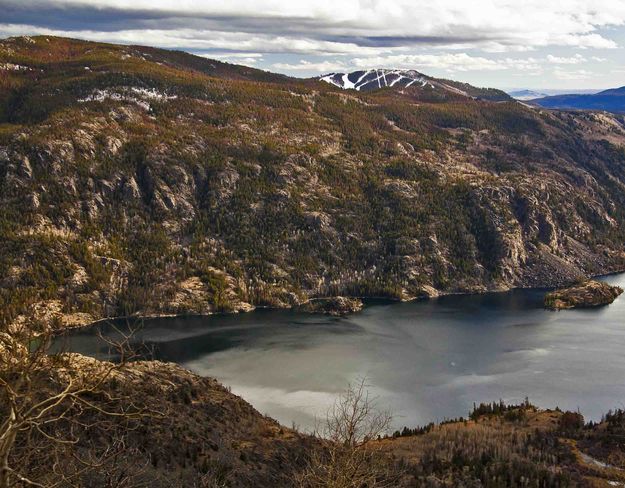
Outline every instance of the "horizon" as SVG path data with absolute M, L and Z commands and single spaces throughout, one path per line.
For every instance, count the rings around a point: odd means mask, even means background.
M 625 5 L 618 1 L 603 0 L 589 5 L 581 0 L 575 0 L 559 5 L 545 5 L 537 0 L 526 1 L 521 6 L 502 0 L 481 0 L 470 5 L 453 0 L 430 4 L 400 0 L 361 2 L 350 0 L 337 5 L 333 2 L 304 0 L 295 4 L 281 0 L 233 0 L 224 5 L 215 2 L 154 0 L 0 0 L 4 16 L 0 26 L 0 37 L 50 35 L 121 44 L 138 44 L 185 51 L 197 55 L 306 79 L 330 72 L 347 72 L 393 66 L 397 69 L 414 69 L 436 78 L 448 78 L 478 86 L 510 90 L 514 87 L 536 90 L 601 90 L 625 86 L 625 71 L 620 60 L 625 59 Z
M 282 74 L 298 79 L 302 80 L 321 77 L 335 73 L 348 73 L 337 71 L 330 71 L 309 75 L 286 73 L 263 68 L 259 66 L 251 66 L 244 64 L 238 63 L 234 60 L 218 59 L 200 55 L 189 50 L 174 48 L 162 48 L 148 44 L 116 42 L 102 41 L 97 41 L 75 37 L 75 38 L 63 36 L 49 35 L 48 37 L 58 37 L 85 41 L 90 42 L 100 42 L 109 43 L 115 45 L 132 45 L 158 48 L 166 50 L 183 52 L 206 59 L 214 60 L 240 66 L 244 66 L 273 73 Z M 548 95 L 575 94 L 591 94 L 606 90 L 620 88 L 625 86 L 615 86 L 606 88 L 588 87 L 581 86 L 576 88 L 567 89 L 559 88 L 547 88 L 543 86 L 524 86 L 506 87 L 482 85 L 482 86 L 470 83 L 481 88 L 492 88 L 501 90 L 507 93 L 526 90 L 529 91 L 540 91 Z M 347 72 L 374 70 L 400 71 L 417 70 L 412 68 L 371 67 L 373 68 L 362 68 L 354 69 Z M 6 40 L 12 37 L 36 37 L 41 36 L 46 38 L 45 34 L 23 34 L 20 36 L 10 36 L 0 37 L 0 41 Z M 448 77 L 446 78 L 454 81 L 467 82 L 460 77 Z M 427 76 L 432 76 L 425 71 L 423 74 Z

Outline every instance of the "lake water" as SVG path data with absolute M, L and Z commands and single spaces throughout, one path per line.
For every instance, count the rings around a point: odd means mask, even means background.
M 393 412 L 395 426 L 411 426 L 468 414 L 474 402 L 499 400 L 518 402 L 527 397 L 538 406 L 580 410 L 589 419 L 597 419 L 610 408 L 625 407 L 625 294 L 610 306 L 597 309 L 553 312 L 542 309 L 543 290 L 518 290 L 499 294 L 455 296 L 408 303 L 371 303 L 360 313 L 343 318 L 309 315 L 287 311 L 263 310 L 241 315 L 155 319 L 146 321 L 132 339 L 152 349 L 155 358 L 179 363 L 199 374 L 217 378 L 260 410 L 289 426 L 293 423 L 309 429 L 348 384 L 364 376 L 379 405 Z M 105 358 L 106 349 L 92 328 L 73 332 L 65 339 L 70 350 Z M 625 287 L 625 274 L 602 278 L 607 282 Z M 110 326 L 102 326 L 104 334 L 115 335 Z

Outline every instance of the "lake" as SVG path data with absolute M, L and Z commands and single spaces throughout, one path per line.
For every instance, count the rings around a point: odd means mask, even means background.
M 282 310 L 259 310 L 248 314 L 156 319 L 146 320 L 133 337 L 133 342 L 145 344 L 157 359 L 175 362 L 201 375 L 215 377 L 257 408 L 288 426 L 295 424 L 304 429 L 311 428 L 348 384 L 364 377 L 379 407 L 393 411 L 395 427 L 413 426 L 447 418 L 467 415 L 474 402 L 498 400 L 520 402 L 527 396 L 534 405 L 579 410 L 589 419 L 597 419 L 610 408 L 625 407 L 625 295 L 604 308 L 555 312 L 542 309 L 543 290 L 516 290 L 510 292 L 479 295 L 459 295 L 406 303 L 372 302 L 360 313 L 341 318 L 305 314 Z M 71 332 L 63 341 L 70 350 L 105 358 L 107 350 L 92 328 Z M 625 274 L 602 277 L 607 282 L 625 287 Z M 116 336 L 111 326 L 99 326 L 105 335 Z

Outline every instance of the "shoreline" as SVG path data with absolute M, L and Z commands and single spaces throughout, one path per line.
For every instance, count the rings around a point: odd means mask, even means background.
M 367 305 L 369 307 L 367 313 L 360 316 L 356 315 L 350 315 L 344 320 L 338 320 L 322 317 L 317 318 L 290 312 L 286 309 L 272 309 L 276 310 L 283 310 L 283 312 L 274 313 L 268 308 L 259 309 L 259 315 L 246 317 L 216 317 L 212 319 L 190 319 L 186 322 L 183 317 L 179 321 L 169 320 L 165 316 L 163 321 L 147 322 L 143 325 L 143 330 L 136 331 L 142 338 L 139 343 L 145 340 L 151 344 L 151 330 L 158 331 L 157 336 L 162 338 L 170 338 L 175 342 L 179 340 L 186 346 L 174 346 L 174 350 L 170 348 L 165 356 L 156 356 L 151 358 L 175 363 L 188 369 L 192 364 L 185 364 L 186 359 L 180 360 L 175 354 L 179 347 L 186 354 L 186 348 L 190 347 L 193 352 L 196 346 L 201 350 L 204 346 L 199 345 L 203 342 L 192 338 L 206 334 L 209 338 L 203 343 L 210 346 L 213 340 L 211 332 L 215 326 L 219 330 L 225 327 L 219 334 L 226 338 L 234 333 L 228 330 L 230 326 L 237 328 L 257 324 L 267 324 L 269 328 L 268 334 L 273 336 L 272 322 L 284 324 L 285 328 L 276 330 L 285 332 L 289 338 L 289 334 L 296 333 L 299 327 L 295 326 L 294 330 L 289 330 L 288 325 L 298 321 L 314 323 L 322 321 L 326 324 L 327 329 L 322 328 L 315 333 L 321 334 L 323 344 L 334 341 L 332 330 L 336 327 L 339 332 L 345 327 L 350 328 L 352 323 L 357 324 L 360 328 L 366 322 L 377 321 L 376 330 L 383 332 L 379 327 L 383 327 L 384 323 L 379 321 L 397 312 L 397 317 L 404 317 L 406 321 L 411 321 L 415 315 L 427 321 L 428 311 L 432 309 L 439 311 L 450 306 L 454 309 L 456 304 L 461 304 L 460 312 L 461 316 L 468 310 L 473 310 L 472 305 L 477 302 L 482 303 L 481 294 L 475 294 L 471 300 L 466 300 L 462 297 L 446 300 L 439 306 L 438 302 L 417 304 L 397 307 L 388 306 L 382 303 Z M 496 308 L 491 316 L 493 317 L 493 327 L 502 318 L 501 325 L 515 325 L 505 330 L 519 333 L 525 338 L 520 342 L 519 351 L 536 351 L 537 356 L 530 356 L 535 359 L 543 357 L 543 350 L 545 346 L 541 339 L 543 333 L 549 334 L 553 332 L 558 334 L 565 330 L 569 333 L 578 336 L 578 331 L 567 323 L 573 320 L 581 319 L 582 323 L 588 325 L 594 322 L 596 316 L 586 314 L 582 310 L 581 315 L 561 316 L 556 316 L 544 314 L 538 309 L 541 295 L 540 290 L 533 288 L 524 288 L 519 295 L 504 295 L 500 300 L 495 294 L 484 300 L 487 304 L 493 301 L 497 303 L 501 302 L 508 304 L 517 301 L 515 297 L 519 299 L 517 303 L 525 305 L 517 310 Z M 540 380 L 536 379 L 537 383 L 532 384 L 532 388 L 519 390 L 520 393 L 507 393 L 501 390 L 505 385 L 498 386 L 493 389 L 488 388 L 472 399 L 476 402 L 501 398 L 511 401 L 521 401 L 527 394 L 537 406 L 546 407 L 557 405 L 564 408 L 571 409 L 579 406 L 584 415 L 592 419 L 598 418 L 595 408 L 580 404 L 578 400 L 574 405 L 568 402 L 567 395 L 560 395 L 556 392 L 544 392 L 541 386 L 542 381 L 550 382 L 549 379 Z M 234 388 L 236 394 L 241 395 L 257 408 L 276 416 L 276 412 L 268 409 L 262 399 L 262 395 L 253 389 L 251 393 L 240 386 L 245 386 L 245 380 L 242 384 L 236 380 L 236 376 L 232 377 L 226 377 L 214 372 L 209 372 L 201 368 L 194 371 L 198 374 L 213 377 Z M 459 378 L 465 378 L 469 380 L 475 378 L 468 372 L 471 368 L 456 373 L 456 364 L 451 365 L 451 360 L 462 365 L 464 360 L 458 360 L 453 353 L 441 363 L 443 368 L 449 368 L 448 374 L 458 375 Z M 525 317 L 533 316 L 534 312 L 545 318 L 540 323 L 545 326 L 538 329 L 525 330 L 515 326 L 527 324 Z M 279 415 L 275 417 L 288 424 L 294 418 L 299 424 L 309 425 L 306 420 L 301 420 L 307 413 L 297 413 L 291 419 L 287 415 L 283 417 Z M 625 303 L 622 299 L 620 304 L 615 304 L 617 308 L 608 309 L 609 314 L 618 319 L 622 307 Z M 588 336 L 597 337 L 597 332 L 588 327 L 581 327 L 579 331 Z M 98 329 L 92 329 L 86 332 L 75 331 L 76 335 L 87 337 L 93 335 L 97 335 Z M 456 410 L 452 409 L 451 413 L 447 412 L 443 416 L 454 417 L 467 410 Z M 506 348 L 510 348 L 511 352 L 518 350 L 512 341 L 501 345 Z M 614 401 L 599 404 L 604 407 L 601 413 L 614 405 Z M 617 278 L 613 278 L 613 282 L 623 282 L 625 274 L 616 274 Z M 384 345 L 380 350 L 377 344 L 371 344 L 372 348 L 379 351 L 379 354 L 385 354 Z M 104 326 L 100 330 L 106 335 L 113 331 L 108 327 Z M 319 349 L 319 354 L 315 353 L 314 357 L 320 357 L 325 349 Z M 393 405 L 393 409 L 398 411 L 405 407 Z M 435 336 L 435 329 L 430 328 L 420 332 L 421 338 L 423 331 L 431 330 Z M 509 356 L 511 361 L 516 361 L 518 356 Z M 429 418 L 418 422 L 432 421 L 436 418 Z M 118 324 L 118 326 L 124 328 L 124 322 Z M 309 385 L 305 385 L 301 388 L 306 390 Z M 566 325 L 566 329 L 560 328 L 562 324 Z M 575 361 L 569 355 L 568 361 Z M 277 387 L 281 388 L 282 383 L 277 383 Z M 562 323 L 560 325 L 552 323 L 553 321 Z M 170 337 L 168 328 L 173 331 Z M 227 355 L 218 360 L 222 362 Z M 499 311 L 505 312 L 506 318 Z M 620 336 L 619 328 L 615 329 Z M 408 426 L 417 424 L 411 422 Z M 517 313 L 521 316 L 517 320 Z M 463 308 L 462 303 L 468 306 Z M 300 370 L 294 367 L 295 372 Z M 485 370 L 486 377 L 489 371 Z M 387 305 L 393 305 L 390 301 Z M 264 309 L 268 313 L 262 313 Z M 137 326 L 142 325 L 138 321 Z M 156 341 L 160 344 L 160 338 Z M 328 357 L 332 357 L 331 351 Z M 68 335 L 73 332 L 68 331 Z M 510 352 L 505 352 L 507 356 Z M 493 355 L 488 357 L 498 357 Z
M 249 310 L 238 310 L 230 312 L 188 313 L 169 313 L 155 314 L 151 313 L 145 314 L 104 317 L 89 323 L 61 329 L 54 334 L 61 335 L 66 331 L 86 329 L 100 325 L 104 323 L 125 320 L 139 321 L 168 318 L 209 317 L 217 315 L 229 315 L 246 314 L 264 310 L 300 311 L 305 314 L 318 315 L 318 312 L 308 312 L 304 310 L 299 310 L 304 304 L 314 300 L 328 299 L 333 297 L 313 297 L 296 306 L 285 307 L 255 306 Z M 417 301 L 434 300 L 444 297 L 455 296 L 464 296 L 509 293 L 520 290 L 533 291 L 550 291 L 559 289 L 563 287 L 538 286 L 534 287 L 530 286 L 526 287 L 519 286 L 505 289 L 489 289 L 482 291 L 458 292 L 441 292 L 436 296 L 424 296 L 402 299 L 380 296 L 349 296 L 363 301 L 363 309 L 368 307 L 367 301 L 374 300 L 388 301 L 390 303 L 408 303 Z M 596 280 L 625 273 L 625 269 L 618 270 L 589 276 L 587 280 Z M 348 313 L 344 316 L 353 315 Z

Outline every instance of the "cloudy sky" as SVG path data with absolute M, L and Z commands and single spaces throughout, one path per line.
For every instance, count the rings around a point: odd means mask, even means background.
M 482 86 L 577 89 L 582 88 L 605 88 L 625 85 L 625 0 L 206 0 L 0 0 L 0 37 L 45 34 L 113 42 L 143 44 L 184 50 L 205 56 L 302 77 L 330 72 L 379 67 L 416 69 L 430 75 L 461 80 Z

